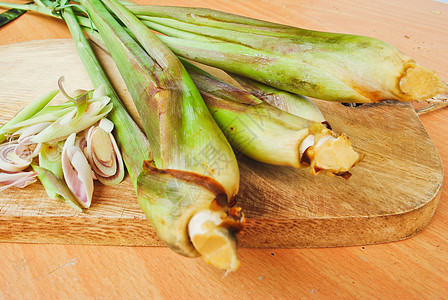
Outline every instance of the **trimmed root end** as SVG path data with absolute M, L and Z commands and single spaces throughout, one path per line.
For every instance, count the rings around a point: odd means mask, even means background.
M 310 128 L 310 135 L 302 141 L 300 152 L 302 164 L 309 165 L 311 173 L 315 175 L 319 174 L 324 171 L 329 175 L 340 175 L 347 179 L 350 177 L 349 171 L 356 163 L 360 161 L 361 157 L 353 148 L 347 136 L 344 134 L 337 136 L 330 130 L 326 128 L 321 124 L 315 123 Z
M 226 213 L 208 210 L 204 210 L 199 212 L 193 216 L 189 223 L 188 229 L 191 241 L 195 248 L 201 255 L 204 261 L 219 269 L 230 271 L 234 271 L 238 269 L 240 263 L 237 257 L 237 241 L 232 231 L 228 228 L 220 225 L 226 218 Z
M 343 133 L 339 137 L 327 139 L 314 148 L 313 163 L 313 169 L 324 170 L 331 174 L 343 174 L 349 171 L 360 159 L 360 155 L 354 151 L 348 138 Z
M 438 74 L 431 70 L 418 65 L 414 65 L 406 69 L 405 73 L 401 79 L 399 84 L 401 90 L 404 94 L 405 101 L 417 100 L 418 101 L 426 100 L 434 97 L 440 94 L 448 94 L 448 84 L 442 80 L 442 79 Z

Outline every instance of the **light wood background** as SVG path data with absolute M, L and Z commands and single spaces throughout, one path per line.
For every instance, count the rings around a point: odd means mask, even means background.
M 243 298 L 333 298 L 337 297 L 350 298 L 427 298 L 448 296 L 448 223 L 448 195 L 444 184 L 438 208 L 430 225 L 419 235 L 404 241 L 380 245 L 339 248 L 295 249 L 241 249 L 239 253 L 243 265 L 238 272 L 226 275 L 209 267 L 199 259 L 187 259 L 176 255 L 164 247 L 130 247 L 0 243 L 0 254 L 2 262 L 0 280 L 0 299 L 95 298 Z M 448 24 L 448 5 L 429 0 L 397 1 L 390 3 L 384 0 L 372 2 L 358 1 L 212 1 L 164 1 L 168 5 L 184 5 L 208 7 L 311 29 L 361 34 L 380 38 L 393 44 L 425 66 L 436 69 L 444 78 L 448 78 L 448 40 L 445 35 Z M 70 38 L 62 22 L 35 15 L 28 14 L 0 29 L 0 45 L 38 39 Z M 420 117 L 440 154 L 445 166 L 448 156 L 448 146 L 444 130 L 448 127 L 448 109 Z M 154 1 L 146 3 L 158 4 L 163 2 Z

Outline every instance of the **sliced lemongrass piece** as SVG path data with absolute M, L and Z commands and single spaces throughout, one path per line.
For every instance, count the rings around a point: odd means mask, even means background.
M 60 91 L 55 90 L 43 96 L 38 98 L 33 101 L 26 107 L 15 115 L 15 117 L 1 127 L 0 128 L 0 143 L 2 143 L 6 138 L 5 134 L 7 129 L 12 126 L 20 122 L 28 119 L 44 108 L 57 94 Z
M 124 176 L 124 166 L 120 151 L 112 134 L 112 132 L 114 125 L 110 120 L 103 118 L 97 126 L 92 126 L 87 133 L 87 147 L 86 149 L 87 157 L 92 168 L 95 173 L 97 179 L 104 184 L 109 185 L 117 184 L 123 180 Z
M 62 147 L 57 143 L 43 143 L 41 149 L 39 153 L 39 166 L 47 170 L 62 180 L 63 176 L 62 164 L 61 159 L 62 151 Z M 53 188 L 48 188 L 44 183 L 48 196 L 52 199 L 59 199 L 59 194 L 55 192 Z M 43 184 L 44 179 L 40 180 Z
M 220 269 L 232 271 L 236 270 L 240 265 L 236 252 L 237 252 L 237 242 L 233 233 L 226 228 L 223 224 L 227 216 L 223 211 L 202 210 L 196 213 L 190 220 L 188 224 L 188 231 L 191 241 L 195 248 L 206 262 Z
M 13 136 L 18 135 L 19 135 L 18 141 L 20 142 L 27 138 L 40 132 L 52 124 L 52 122 L 41 122 L 43 123 L 38 123 L 33 125 L 27 126 L 29 127 L 24 127 L 14 132 Z
M 21 157 L 16 153 L 16 149 L 18 145 L 17 140 L 12 142 L 3 144 L 0 145 L 0 170 L 11 172 L 16 172 L 21 171 L 27 168 L 31 164 L 32 158 L 27 156 Z
M 41 149 L 41 144 L 37 144 L 30 142 L 31 138 L 32 137 L 28 137 L 26 138 L 25 138 L 20 141 L 18 139 L 18 143 L 15 149 L 15 154 L 19 157 L 24 159 L 27 158 L 31 159 L 37 156 L 39 153 Z
M 77 112 L 73 111 L 70 113 L 57 120 L 51 125 L 37 135 L 33 136 L 32 141 L 36 143 L 43 143 L 52 140 L 64 139 L 73 132 L 79 132 L 91 126 L 109 113 L 112 108 L 112 103 L 109 104 L 110 98 L 106 96 L 95 98 L 87 102 L 87 107 L 84 113 L 79 117 Z
M 61 161 L 62 147 L 57 143 L 43 143 L 41 149 L 39 153 L 39 166 L 49 171 L 53 174 L 61 179 L 63 178 L 62 162 Z M 46 188 L 48 196 L 53 199 L 57 199 L 58 195 L 51 190 Z
M 103 84 L 100 85 L 100 86 L 96 88 L 93 92 L 93 94 L 92 98 L 97 98 L 107 96 L 106 86 Z
M 53 122 L 59 119 L 65 115 L 71 112 L 76 112 L 76 109 L 73 104 L 69 105 L 63 105 L 62 107 L 58 106 L 50 106 L 45 108 L 34 116 L 29 119 L 23 121 L 16 124 L 12 125 L 5 129 L 6 133 L 15 134 L 19 130 L 23 129 L 36 124 L 47 122 Z
M 2 191 L 10 187 L 16 187 L 23 188 L 35 182 L 36 180 L 36 176 L 39 174 L 35 172 L 22 172 L 8 173 L 0 172 L 0 191 Z
M 34 171 L 38 173 L 38 177 L 45 189 L 48 195 L 52 199 L 61 200 L 79 212 L 82 212 L 82 209 L 78 202 L 77 198 L 73 194 L 69 188 L 66 183 L 61 177 L 57 176 L 49 170 L 40 166 L 32 165 Z
M 65 182 L 81 206 L 85 208 L 90 207 L 93 195 L 93 181 L 91 173 L 91 169 L 89 164 L 81 149 L 74 145 L 76 134 L 72 133 L 67 139 L 64 145 L 62 153 L 62 165 Z

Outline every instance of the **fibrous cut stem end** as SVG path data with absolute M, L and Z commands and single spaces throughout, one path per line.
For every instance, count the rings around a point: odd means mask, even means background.
M 344 134 L 337 136 L 330 130 L 329 130 L 319 123 L 315 123 L 310 128 L 310 135 L 304 141 L 309 143 L 309 147 L 303 150 L 301 161 L 309 163 L 311 172 L 314 174 L 318 174 L 324 171 L 330 175 L 341 175 L 348 178 L 347 173 L 353 166 L 361 160 L 361 156 L 354 150 L 348 137 Z
M 233 271 L 237 270 L 240 265 L 236 252 L 237 252 L 236 239 L 233 233 L 227 227 L 221 226 L 225 217 L 226 219 L 225 213 L 211 210 L 204 210 L 195 214 L 190 221 L 188 228 L 191 241 L 195 248 L 201 255 L 204 260 L 208 263 L 219 269 Z
M 414 100 L 420 101 L 429 99 L 436 96 L 440 94 L 448 94 L 448 84 L 442 80 L 442 79 L 438 74 L 431 70 L 418 65 L 414 65 L 408 68 L 407 68 L 404 74 L 399 83 L 400 89 L 406 96 L 409 101 Z

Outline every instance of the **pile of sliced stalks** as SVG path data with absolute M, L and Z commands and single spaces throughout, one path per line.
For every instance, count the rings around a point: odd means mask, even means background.
M 124 177 L 124 166 L 119 149 L 112 134 L 114 124 L 106 118 L 112 107 L 110 99 L 106 94 L 104 87 L 88 92 L 83 92 L 75 98 L 71 98 L 63 89 L 61 77 L 59 81 L 59 89 L 34 100 L 11 120 L 0 128 L 0 191 L 12 187 L 23 188 L 35 182 L 37 177 L 42 182 L 50 198 L 62 200 L 79 211 L 91 205 L 94 187 L 93 180 L 96 179 L 107 185 L 113 185 L 122 181 Z M 68 98 L 67 102 L 57 105 L 49 105 L 50 101 L 60 92 Z

